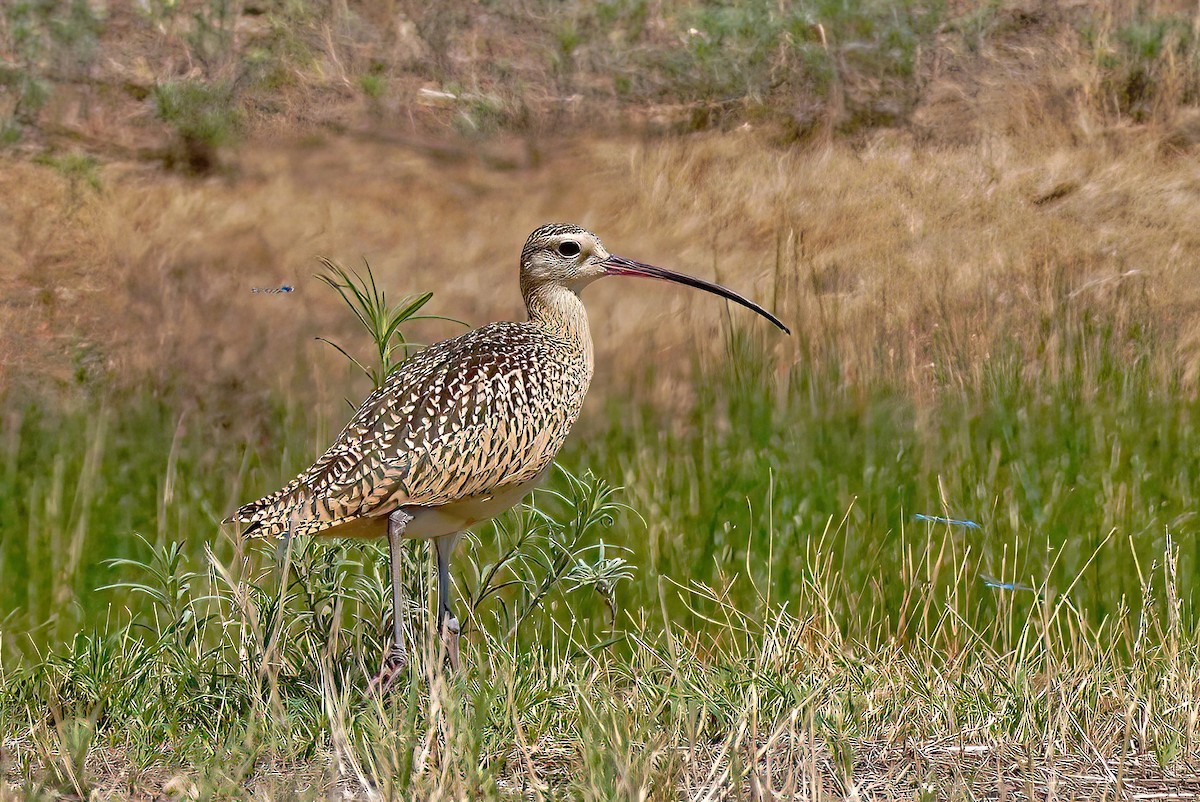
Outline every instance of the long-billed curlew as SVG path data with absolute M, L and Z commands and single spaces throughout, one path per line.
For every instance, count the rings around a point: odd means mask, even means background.
M 403 538 L 434 539 L 439 577 L 439 628 L 452 668 L 458 670 L 458 622 L 449 605 L 449 566 L 451 554 L 464 529 L 498 515 L 521 501 L 545 475 L 579 413 L 593 372 L 593 348 L 586 312 L 578 293 L 595 279 L 612 275 L 652 277 L 706 290 L 754 310 L 788 333 L 787 327 L 765 309 L 722 286 L 610 254 L 593 233 L 574 225 L 547 224 L 532 232 L 520 255 L 520 286 L 530 319 L 525 322 L 497 322 L 427 347 L 400 365 L 357 411 L 330 448 L 313 465 L 281 490 L 239 508 L 229 520 L 249 524 L 243 534 L 259 536 L 309 535 L 388 538 L 393 600 L 393 642 L 374 684 L 385 690 L 408 660 L 403 636 L 400 545 Z

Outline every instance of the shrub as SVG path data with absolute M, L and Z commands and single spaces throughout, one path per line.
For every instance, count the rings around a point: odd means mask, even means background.
M 237 105 L 233 85 L 219 83 L 213 84 L 197 81 L 173 81 L 156 86 L 154 92 L 157 116 L 174 129 L 176 140 L 166 154 L 168 166 L 181 168 L 187 172 L 198 174 L 208 173 L 218 166 L 220 149 L 236 140 L 240 133 L 242 116 Z

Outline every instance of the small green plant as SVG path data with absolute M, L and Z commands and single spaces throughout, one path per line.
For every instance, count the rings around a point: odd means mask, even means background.
M 382 386 L 385 378 L 409 356 L 411 346 L 401 329 L 402 324 L 419 320 L 451 320 L 445 317 L 417 314 L 432 298 L 431 291 L 404 297 L 398 304 L 392 305 L 388 303 L 385 291 L 379 288 L 369 263 L 364 260 L 365 277 L 354 271 L 349 271 L 330 260 L 321 258 L 326 271 L 315 277 L 336 291 L 359 322 L 371 335 L 376 351 L 377 361 L 368 367 L 339 345 L 323 337 L 316 338 L 334 347 L 362 371 L 376 388 Z
M 360 88 L 365 96 L 374 101 L 379 100 L 385 92 L 387 87 L 387 83 L 386 76 L 373 72 L 360 76 L 359 81 Z
M 629 552 L 595 540 L 595 529 L 611 527 L 619 514 L 632 509 L 615 499 L 621 489 L 588 472 L 578 476 L 559 467 L 561 482 L 540 491 L 520 513 L 499 518 L 489 539 L 495 545 L 494 558 L 483 557 L 494 552 L 491 546 L 483 548 L 484 538 L 473 539 L 466 590 L 474 621 L 482 617 L 495 620 L 495 630 L 510 639 L 517 637 L 535 613 L 546 614 L 550 597 L 590 588 L 600 596 L 610 616 L 610 624 L 615 624 L 617 615 L 616 586 L 633 578 L 635 568 L 622 557 L 612 555 L 613 550 Z M 568 612 L 571 631 L 585 623 L 573 610 Z M 593 635 L 603 633 L 607 628 L 582 627 Z
M 560 82 L 564 90 L 569 89 L 570 80 L 575 70 L 575 52 L 584 41 L 584 33 L 576 20 L 567 17 L 559 26 L 556 33 L 556 47 L 553 60 L 554 66 Z
M 111 558 L 104 562 L 111 569 L 132 568 L 142 575 L 143 579 L 117 582 L 99 587 L 99 591 L 123 589 L 145 597 L 151 602 L 154 618 L 160 622 L 157 629 L 161 631 L 169 631 L 188 618 L 187 610 L 190 604 L 193 587 L 202 575 L 187 569 L 188 557 L 178 542 L 168 542 L 160 547 L 156 546 L 139 533 L 136 537 L 151 553 L 151 559 L 147 562 L 132 558 Z
M 98 159 L 88 154 L 77 152 L 62 153 L 43 153 L 34 159 L 36 163 L 49 167 L 66 179 L 72 207 L 77 206 L 82 198 L 82 191 L 85 186 L 98 193 L 102 190 Z
M 373 70 L 359 77 L 359 85 L 367 100 L 370 113 L 377 119 L 383 117 L 384 113 L 383 99 L 387 91 L 388 84 L 386 75 L 373 69 Z
M 595 547 L 587 547 L 587 551 L 595 551 L 594 560 L 588 560 L 581 556 L 577 556 L 574 564 L 565 578 L 571 585 L 570 590 L 591 587 L 601 596 L 609 612 L 611 624 L 615 625 L 618 613 L 618 607 L 616 597 L 616 587 L 621 582 L 633 579 L 635 568 L 624 557 L 606 555 L 614 549 L 601 540 Z M 621 547 L 616 547 L 623 551 L 630 551 Z
M 219 150 L 235 141 L 240 134 L 242 115 L 236 104 L 236 94 L 231 84 L 211 83 L 194 80 L 168 82 L 154 87 L 154 98 L 158 117 L 172 127 L 176 136 L 176 141 L 168 153 L 168 164 L 196 174 L 208 173 L 218 166 Z

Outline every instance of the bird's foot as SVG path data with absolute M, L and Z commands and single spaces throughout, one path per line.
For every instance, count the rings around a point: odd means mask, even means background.
M 388 692 L 395 681 L 404 671 L 407 666 L 407 654 L 403 648 L 394 643 L 389 650 L 380 671 L 370 682 L 368 688 L 370 693 L 382 696 Z
M 441 635 L 445 653 L 449 660 L 452 672 L 457 674 L 460 669 L 459 648 L 460 624 L 455 616 L 448 616 L 443 622 Z

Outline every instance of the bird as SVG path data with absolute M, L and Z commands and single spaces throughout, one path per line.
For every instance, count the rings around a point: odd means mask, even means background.
M 519 281 L 528 319 L 521 322 L 497 322 L 430 345 L 402 362 L 363 403 L 328 449 L 309 468 L 279 490 L 238 508 L 224 523 L 244 526 L 243 537 L 312 536 L 388 539 L 392 601 L 392 641 L 370 686 L 385 693 L 409 661 L 401 624 L 404 605 L 400 550 L 404 539 L 432 539 L 438 567 L 437 623 L 445 660 L 458 672 L 460 624 L 450 605 L 450 558 L 464 531 L 517 505 L 544 479 L 580 413 L 594 370 L 594 348 L 580 291 L 603 276 L 654 278 L 707 291 L 753 310 L 790 335 L 790 330 L 773 314 L 724 286 L 609 253 L 595 234 L 574 224 L 550 223 L 533 230 L 520 253 Z

